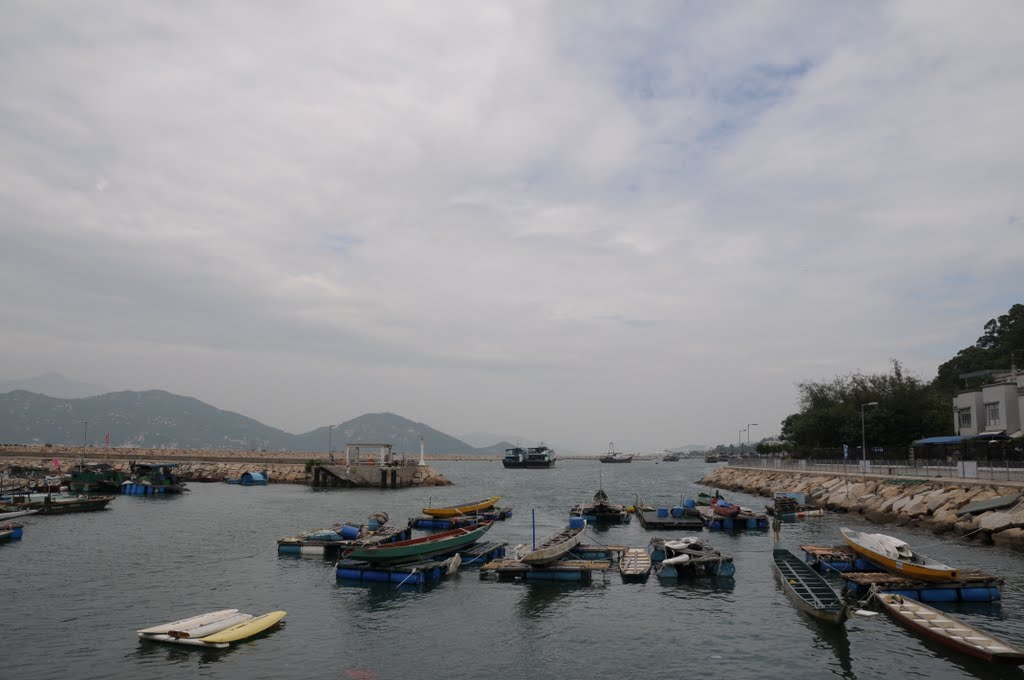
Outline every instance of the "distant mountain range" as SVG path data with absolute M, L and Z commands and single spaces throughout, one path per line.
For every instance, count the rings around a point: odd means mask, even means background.
M 196 399 L 158 390 L 116 392 L 80 398 L 60 398 L 21 389 L 0 394 L 0 444 L 103 445 L 108 434 L 110 445 L 152 448 L 208 449 L 327 452 L 329 443 L 335 451 L 343 451 L 346 443 L 383 443 L 393 445 L 395 451 L 419 455 L 421 437 L 427 454 L 491 455 L 503 453 L 511 444 L 501 441 L 488 446 L 473 446 L 428 426 L 391 413 L 366 414 L 334 426 L 324 426 L 303 434 L 291 434 L 239 414 L 219 409 Z
M 73 380 L 54 372 L 38 376 L 18 380 L 0 379 L 0 393 L 18 390 L 23 390 L 65 399 L 74 399 L 100 395 L 112 391 L 99 385 Z

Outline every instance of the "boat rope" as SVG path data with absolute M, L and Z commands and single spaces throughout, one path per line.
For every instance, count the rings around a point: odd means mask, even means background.
M 417 573 L 418 573 L 418 568 L 414 567 L 407 577 L 400 582 L 397 587 L 400 587 L 406 583 L 409 579 L 410 578 Z

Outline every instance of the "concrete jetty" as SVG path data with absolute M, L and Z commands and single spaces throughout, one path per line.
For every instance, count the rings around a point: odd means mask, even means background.
M 916 479 L 873 474 L 837 475 L 833 473 L 725 466 L 716 468 L 698 482 L 713 488 L 733 490 L 769 497 L 776 492 L 805 492 L 809 502 L 834 511 L 860 514 L 872 523 L 925 528 L 938 535 L 950 532 L 966 539 L 1008 546 L 1024 552 L 1024 503 L 1019 495 L 1024 493 L 1024 483 L 955 478 Z M 1005 507 L 987 509 L 992 504 Z

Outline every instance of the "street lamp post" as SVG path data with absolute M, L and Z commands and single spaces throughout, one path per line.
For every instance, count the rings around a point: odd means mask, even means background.
M 743 447 L 742 436 L 746 429 L 738 429 L 738 446 L 740 450 L 740 456 L 743 452 Z
M 84 450 L 87 446 L 87 427 L 88 423 L 87 421 L 83 421 L 83 448 Z
M 866 474 L 867 467 L 866 464 L 866 442 L 865 419 L 865 407 L 871 407 L 878 406 L 878 402 L 871 402 L 861 405 L 862 425 L 862 474 Z
M 752 424 L 748 424 L 746 429 L 747 433 L 747 444 L 749 447 L 750 441 L 750 427 L 754 426 L 758 426 L 758 424 L 756 423 L 750 423 Z

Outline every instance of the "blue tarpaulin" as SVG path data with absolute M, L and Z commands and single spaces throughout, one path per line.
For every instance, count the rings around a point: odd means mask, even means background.
M 939 436 L 926 438 L 914 441 L 913 446 L 932 444 L 953 444 L 960 443 L 969 438 L 967 437 L 954 435 L 952 436 Z

